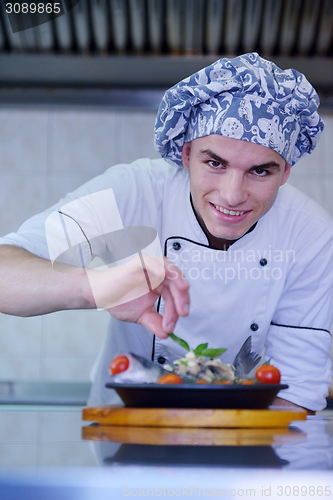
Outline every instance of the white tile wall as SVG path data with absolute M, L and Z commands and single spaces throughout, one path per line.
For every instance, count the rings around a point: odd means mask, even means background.
M 44 108 L 4 108 L 0 109 L 0 235 L 16 230 L 24 220 L 56 202 L 67 193 L 114 164 L 122 162 L 130 162 L 140 157 L 158 157 L 153 145 L 154 112 L 121 112 L 108 109 Z M 109 319 L 107 312 L 87 311 L 65 311 L 38 318 L 17 318 L 0 314 L 0 380 L 61 380 L 84 381 L 88 380 L 90 370 L 101 343 Z M 311 156 L 302 160 L 293 167 L 290 182 L 310 195 L 333 215 L 333 114 L 323 113 L 326 129 L 317 148 Z M 48 463 L 52 462 L 46 451 L 43 460 Z M 30 450 L 34 458 L 36 451 Z M 27 451 L 31 443 L 26 443 Z

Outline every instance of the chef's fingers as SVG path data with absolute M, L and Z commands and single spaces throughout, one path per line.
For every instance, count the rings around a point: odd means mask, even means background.
M 178 320 L 179 316 L 176 309 L 173 297 L 168 287 L 165 286 L 162 292 L 162 296 L 164 300 L 164 309 L 162 325 L 163 329 L 166 333 L 172 333 Z
M 167 287 L 170 292 L 178 315 L 181 316 L 187 316 L 189 312 L 189 305 L 190 301 L 189 292 L 189 285 L 187 281 L 184 277 L 181 271 L 175 265 L 165 258 L 164 260 L 165 266 L 165 277 L 162 284 L 155 290 L 163 296 L 163 292 Z
M 139 323 L 147 328 L 151 332 L 159 338 L 164 339 L 168 337 L 167 333 L 164 330 L 162 324 L 163 319 L 161 315 L 155 310 L 155 306 L 153 308 L 146 311 L 140 318 Z

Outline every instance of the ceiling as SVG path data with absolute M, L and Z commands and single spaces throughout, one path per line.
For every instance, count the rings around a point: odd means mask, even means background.
M 166 88 L 220 57 L 255 51 L 272 60 L 282 68 L 292 67 L 304 73 L 326 100 L 330 103 L 333 93 L 333 0 L 61 0 L 63 14 L 51 19 L 21 14 L 10 17 L 6 14 L 5 2 L 0 0 L 0 83 L 2 97 L 10 89 L 22 87 L 36 88 L 81 89 Z

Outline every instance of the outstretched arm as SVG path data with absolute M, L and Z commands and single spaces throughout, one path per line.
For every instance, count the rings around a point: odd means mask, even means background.
M 165 258 L 154 259 L 144 255 L 146 268 L 144 273 L 141 263 L 138 259 L 133 259 L 127 264 L 102 271 L 86 270 L 63 264 L 60 272 L 52 267 L 51 262 L 15 246 L 3 245 L 0 249 L 0 312 L 20 316 L 34 316 L 67 309 L 86 309 L 100 307 L 107 309 L 113 316 L 121 320 L 140 323 L 145 326 L 157 336 L 164 338 L 173 330 L 179 316 L 186 316 L 189 311 L 189 285 L 178 268 Z M 165 307 L 163 319 L 157 312 L 154 305 L 160 294 L 165 299 Z M 146 277 L 148 272 L 150 286 L 148 291 Z

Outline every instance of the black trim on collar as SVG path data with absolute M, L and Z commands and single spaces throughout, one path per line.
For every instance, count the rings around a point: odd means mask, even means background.
M 230 244 L 226 250 L 220 249 L 212 246 L 208 244 L 209 245 L 203 245 L 206 246 L 215 250 L 228 251 L 228 250 L 231 246 L 242 238 L 246 235 L 252 232 L 255 228 L 257 224 L 257 222 L 255 222 L 251 227 L 244 235 L 239 238 L 235 240 Z M 190 194 L 190 204 L 195 217 L 199 225 L 206 237 L 208 239 L 206 234 L 203 229 L 200 223 L 196 213 L 193 205 L 191 193 Z M 192 240 L 187 240 L 190 241 Z
M 154 334 L 153 338 L 152 351 L 151 357 L 151 361 L 154 361 L 155 351 L 155 343 L 156 337 Z M 161 295 L 158 300 L 157 309 L 158 314 L 159 312 L 161 299 Z
M 331 332 L 325 329 L 310 327 L 299 326 L 287 325 L 277 324 L 273 322 L 271 322 L 271 325 L 281 327 L 291 328 L 298 329 L 305 329 L 309 330 L 322 331 L 326 332 L 331 336 L 332 336 Z

